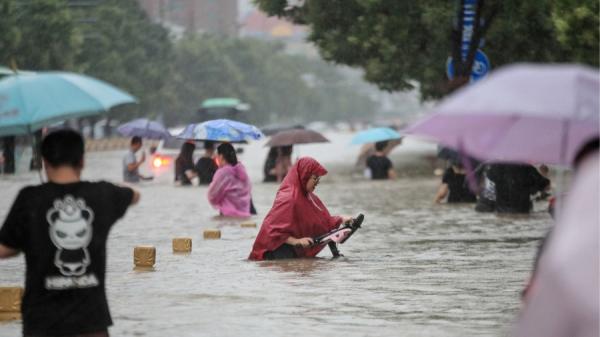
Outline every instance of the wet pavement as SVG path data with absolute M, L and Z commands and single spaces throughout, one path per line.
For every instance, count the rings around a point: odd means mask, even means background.
M 206 200 L 206 187 L 173 187 L 169 172 L 139 187 L 143 199 L 112 230 L 108 244 L 107 292 L 114 325 L 110 330 L 112 336 L 266 336 L 301 335 L 316 336 L 506 336 L 520 306 L 520 292 L 529 274 L 536 247 L 551 221 L 540 203 L 531 216 L 511 217 L 475 213 L 472 205 L 433 205 L 432 200 L 439 182 L 422 156 L 433 154 L 434 147 L 408 141 L 393 152 L 393 159 L 398 169 L 422 167 L 423 175 L 405 175 L 393 182 L 371 182 L 350 173 L 358 148 L 348 146 L 349 134 L 329 134 L 332 144 L 302 146 L 299 155 L 312 154 L 331 171 L 316 190 L 332 214 L 354 215 L 363 212 L 366 216 L 363 228 L 339 249 L 346 256 L 334 260 L 326 249 L 315 259 L 275 262 L 250 262 L 246 260 L 258 229 L 240 227 L 241 220 L 219 218 Z M 259 215 L 252 219 L 259 224 L 273 202 L 277 185 L 260 183 L 263 161 L 267 151 L 259 142 L 248 145 L 240 159 L 245 163 L 254 182 L 253 196 Z M 120 181 L 122 151 L 89 153 L 84 179 Z M 4 218 L 17 192 L 23 185 L 40 181 L 35 174 L 22 174 L 0 178 L 0 218 Z M 0 285 L 22 285 L 24 280 L 24 261 L 23 256 L 0 262 Z M 154 272 L 133 271 L 133 246 L 142 244 L 154 245 L 158 253 Z M 187 235 L 193 239 L 193 252 L 186 255 L 172 254 L 171 239 Z M 19 336 L 21 327 L 19 322 L 0 323 L 0 336 Z M 222 240 L 203 240 L 202 231 L 209 228 L 221 228 Z

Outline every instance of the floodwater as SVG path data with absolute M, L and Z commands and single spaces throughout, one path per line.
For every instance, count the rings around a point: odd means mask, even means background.
M 372 182 L 350 173 L 358 148 L 347 146 L 350 134 L 330 133 L 331 144 L 301 146 L 300 155 L 312 154 L 330 170 L 316 191 L 333 214 L 353 215 L 363 212 L 366 216 L 363 226 L 340 250 L 345 257 L 333 260 L 327 248 L 315 259 L 274 262 L 250 262 L 246 260 L 258 229 L 240 227 L 241 220 L 217 218 L 205 198 L 206 187 L 173 187 L 170 173 L 139 186 L 143 198 L 112 230 L 108 244 L 107 292 L 114 323 L 109 332 L 114 336 L 278 336 L 291 335 L 326 336 L 506 336 L 520 306 L 520 292 L 529 274 L 536 246 L 552 221 L 540 203 L 530 217 L 507 217 L 474 213 L 472 205 L 433 205 L 432 201 L 439 179 L 430 174 L 433 170 L 421 156 L 433 154 L 433 146 L 408 141 L 395 150 L 392 157 L 399 171 L 413 172 L 415 167 L 422 167 L 423 175 L 405 174 L 394 182 Z M 252 219 L 259 223 L 273 202 L 277 186 L 260 183 L 262 164 L 266 151 L 261 142 L 249 144 L 241 157 L 254 181 L 253 196 L 259 215 Z M 120 181 L 122 151 L 90 153 L 84 179 Z M 23 185 L 39 181 L 36 175 L 23 174 L 0 179 L 0 218 L 4 218 L 17 192 Z M 0 262 L 0 285 L 22 285 L 24 280 L 24 260 L 21 256 Z M 133 271 L 133 247 L 140 244 L 154 245 L 158 253 L 154 272 Z M 172 254 L 171 239 L 183 236 L 193 237 L 193 252 L 188 255 Z M 0 323 L 0 336 L 19 336 L 21 327 L 20 322 Z M 202 240 L 202 231 L 208 228 L 221 228 L 222 240 Z

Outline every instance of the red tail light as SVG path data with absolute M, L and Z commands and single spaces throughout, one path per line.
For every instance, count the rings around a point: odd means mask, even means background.
M 158 168 L 169 165 L 170 160 L 168 159 L 170 158 L 158 157 L 158 156 L 154 158 L 152 164 L 154 168 Z

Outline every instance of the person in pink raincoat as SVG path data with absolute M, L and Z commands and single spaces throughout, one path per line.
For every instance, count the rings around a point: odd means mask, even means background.
M 249 178 L 243 165 L 238 162 L 235 150 L 230 143 L 223 143 L 217 147 L 217 158 L 219 167 L 214 176 L 208 190 L 208 199 L 210 203 L 214 208 L 219 210 L 221 215 L 236 217 L 247 217 L 251 215 L 250 211 L 251 197 L 251 184 Z

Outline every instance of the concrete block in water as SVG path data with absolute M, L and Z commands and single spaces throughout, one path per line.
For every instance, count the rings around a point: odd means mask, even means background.
M 220 239 L 221 237 L 221 231 L 217 229 L 206 229 L 208 230 L 204 230 L 203 237 L 204 235 L 204 239 Z
M 254 222 L 245 222 L 240 224 L 240 226 L 243 228 L 256 228 L 257 226 L 258 225 Z
M 0 322 L 2 321 L 21 320 L 22 318 L 21 313 L 19 312 L 0 312 Z
M 191 252 L 192 248 L 192 239 L 190 238 L 173 238 L 172 242 L 173 252 L 186 253 L 187 253 Z
M 23 288 L 19 287 L 0 287 L 0 321 L 13 320 L 17 320 L 21 319 L 21 303 L 23 292 Z
M 153 267 L 155 263 L 156 255 L 156 250 L 154 246 L 143 245 L 134 247 L 134 263 L 136 267 Z

